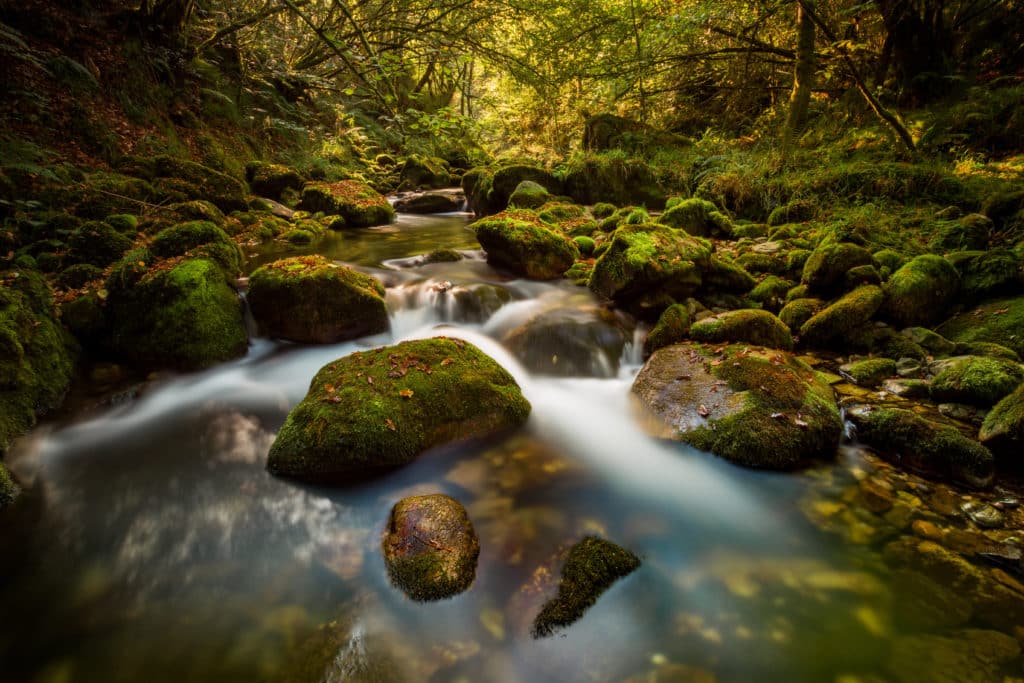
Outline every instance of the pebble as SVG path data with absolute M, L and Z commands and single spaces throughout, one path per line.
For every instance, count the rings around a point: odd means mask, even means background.
M 1001 528 L 1004 524 L 1004 517 L 1002 513 L 994 507 L 990 505 L 978 505 L 970 503 L 965 503 L 961 508 L 964 513 L 976 524 L 980 527 L 987 529 Z

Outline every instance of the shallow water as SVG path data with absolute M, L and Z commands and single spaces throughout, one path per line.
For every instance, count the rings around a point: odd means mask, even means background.
M 620 318 L 609 322 L 586 291 L 563 283 L 525 282 L 492 270 L 481 258 L 463 215 L 400 218 L 396 226 L 330 236 L 317 250 L 375 273 L 387 284 L 392 331 L 366 340 L 309 348 L 256 338 L 247 357 L 200 373 L 151 381 L 133 400 L 87 410 L 38 426 L 8 458 L 32 493 L 3 520 L 0 647 L 3 681 L 271 681 L 293 669 L 295 656 L 322 623 L 333 622 L 327 680 L 490 681 L 504 682 L 621 681 L 632 675 L 671 671 L 674 663 L 713 671 L 719 681 L 828 681 L 880 671 L 896 636 L 891 586 L 875 554 L 824 535 L 807 522 L 796 501 L 823 488 L 815 474 L 783 475 L 743 470 L 684 446 L 659 442 L 644 436 L 628 390 L 639 363 L 633 323 Z M 395 473 L 347 488 L 320 488 L 271 477 L 263 466 L 275 432 L 321 366 L 358 348 L 436 334 L 460 337 L 479 345 L 514 374 L 534 408 L 527 427 L 507 437 L 435 450 Z M 444 492 L 466 504 L 482 543 L 477 579 L 469 591 L 445 602 L 413 603 L 389 584 L 378 548 L 390 506 L 412 493 Z M 517 593 L 560 547 L 594 532 L 637 552 L 645 564 L 606 593 L 581 621 L 552 638 L 530 639 L 531 605 Z M 584 349 L 532 343 L 553 361 L 530 372 L 501 344 L 538 315 L 592 325 L 614 343 Z M 422 265 L 414 257 L 439 247 L 463 249 L 469 258 L 458 263 Z M 283 254 L 274 247 L 251 259 L 250 266 Z M 841 457 L 848 463 L 862 456 L 850 448 Z

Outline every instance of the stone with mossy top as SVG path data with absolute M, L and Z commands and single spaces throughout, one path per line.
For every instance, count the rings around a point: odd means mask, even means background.
M 20 489 L 11 477 L 5 465 L 0 461 L 0 511 L 12 504 L 21 493 Z
M 470 209 L 478 216 L 486 216 L 500 212 L 508 206 L 510 197 L 522 181 L 533 181 L 552 193 L 559 194 L 562 189 L 562 182 L 551 173 L 541 167 L 525 164 L 513 163 L 494 167 L 480 167 L 472 169 L 463 176 L 462 183 Z
M 1013 392 L 999 401 L 985 417 L 979 433 L 979 441 L 999 456 L 1018 456 L 1011 461 L 1014 468 L 1021 471 L 1023 463 L 1019 455 L 1024 452 L 1024 383 Z
M 716 205 L 704 199 L 690 198 L 672 204 L 659 218 L 659 222 L 674 228 L 682 230 L 691 235 L 701 237 L 713 237 L 727 238 L 731 237 L 733 232 L 731 221 L 721 213 Z
M 758 282 L 740 265 L 727 258 L 723 258 L 713 254 L 709 260 L 708 269 L 703 276 L 702 288 L 707 291 L 730 294 L 745 294 L 754 288 Z
M 991 485 L 994 475 L 995 462 L 992 453 L 978 442 L 965 436 L 956 427 L 927 420 L 909 410 L 862 405 L 849 409 L 846 414 L 856 428 L 859 439 L 883 455 L 895 458 L 901 467 L 943 479 L 951 480 L 976 488 L 986 488 Z
M 240 248 L 221 228 L 209 221 L 190 221 L 172 226 L 159 232 L 152 241 L 149 248 L 155 257 L 162 259 L 184 256 L 188 254 L 207 257 L 221 265 L 227 275 L 234 275 L 241 271 L 243 258 Z
M 395 211 L 385 198 L 365 183 L 355 180 L 345 180 L 332 183 L 322 182 L 307 183 L 303 188 L 300 209 L 312 212 L 319 212 L 333 216 L 339 216 L 343 219 L 345 227 L 369 227 L 391 223 L 395 217 Z
M 607 248 L 596 261 L 588 286 L 592 291 L 614 301 L 636 315 L 650 319 L 657 317 L 666 306 L 650 307 L 645 302 L 652 293 L 664 298 L 680 301 L 694 294 L 701 286 L 704 274 L 709 270 L 712 247 L 710 243 L 669 227 L 652 223 L 644 223 L 637 225 L 624 225 L 615 231 Z
M 960 286 L 960 277 L 955 267 L 948 260 L 933 254 L 925 254 L 910 261 L 896 271 L 885 285 L 886 300 L 882 310 L 884 316 L 901 326 L 926 326 L 942 319 L 953 303 Z
M 260 327 L 271 337 L 303 343 L 332 343 L 386 331 L 389 324 L 384 297 L 385 289 L 377 280 L 350 267 L 336 265 L 322 256 L 314 255 L 282 259 L 258 268 L 250 277 L 247 298 L 254 318 Z
M 392 509 L 382 545 L 385 562 L 391 582 L 415 601 L 430 601 L 448 598 L 467 590 L 473 582 L 480 548 L 478 539 L 466 510 L 457 500 L 442 494 L 407 497 L 399 501 Z
M 70 384 L 78 351 L 77 346 L 55 318 L 50 291 L 40 273 L 22 268 L 0 271 L 0 453 L 6 451 L 13 440 L 34 425 L 38 416 L 58 406 Z
M 1024 357 L 1024 296 L 1003 298 L 991 300 L 975 308 L 957 315 L 940 324 L 935 331 L 956 343 L 969 344 L 983 342 L 1001 345 L 1016 352 L 1020 357 Z
M 563 565 L 556 595 L 545 603 L 533 621 L 531 635 L 535 638 L 547 637 L 579 620 L 616 581 L 629 575 L 640 567 L 642 561 L 635 554 L 607 540 L 589 535 L 577 543 L 569 550 Z
M 487 254 L 489 263 L 528 278 L 542 280 L 559 278 L 572 266 L 579 254 L 578 248 L 570 238 L 551 229 L 550 225 L 541 220 L 535 212 L 525 209 L 510 209 L 477 221 L 469 226 L 474 230 L 478 241 Z
M 978 301 L 994 297 L 1017 296 L 1024 294 L 1024 257 L 1017 251 L 1009 249 L 996 248 L 985 251 L 964 251 L 951 253 L 946 257 L 959 273 L 961 285 L 958 298 L 961 302 L 972 304 Z
M 665 309 L 654 326 L 648 334 L 644 342 L 644 351 L 645 357 L 650 355 L 658 349 L 686 340 L 689 335 L 691 320 L 689 310 L 684 304 L 674 304 Z
M 515 208 L 538 209 L 550 200 L 550 195 L 546 188 L 536 182 L 529 180 L 524 180 L 518 184 L 509 199 L 509 208 Z
M 798 333 L 801 327 L 817 313 L 826 307 L 826 303 L 820 299 L 807 297 L 792 299 L 781 309 L 778 315 L 781 321 L 786 324 L 793 333 Z
M 874 285 L 867 285 L 855 289 L 816 313 L 801 326 L 799 333 L 802 341 L 812 345 L 825 344 L 844 337 L 862 326 L 873 317 L 883 304 L 885 297 L 881 288 Z
M 884 380 L 897 375 L 896 361 L 889 358 L 873 358 L 855 362 L 845 365 L 841 369 L 856 385 L 867 387 L 878 387 Z
M 272 473 L 314 481 L 329 481 L 362 476 L 407 464 L 426 450 L 460 440 L 487 436 L 524 424 L 531 409 L 511 374 L 474 346 L 460 340 L 440 337 L 407 342 L 343 357 L 323 367 L 313 379 L 306 397 L 291 411 L 270 450 L 267 467 Z
M 126 251 L 132 247 L 132 240 L 119 232 L 107 223 L 98 221 L 90 221 L 82 225 L 71 234 L 68 239 L 68 260 L 72 263 L 86 264 L 99 267 L 104 267 L 117 260 Z
M 817 458 L 834 456 L 843 429 L 831 386 L 808 365 L 784 351 L 760 349 L 738 344 L 715 347 L 693 343 L 665 347 L 654 353 L 637 376 L 632 391 L 656 419 L 648 425 L 656 436 L 685 442 L 744 466 L 772 469 L 792 469 Z
M 789 329 L 778 317 L 767 311 L 756 309 L 740 309 L 717 314 L 694 322 L 690 328 L 690 337 L 696 341 L 711 343 L 720 343 L 727 342 L 752 344 L 775 349 L 792 350 L 793 340 Z
M 1024 382 L 1024 370 L 1018 362 L 999 358 L 980 356 L 962 356 L 939 361 L 933 364 L 932 369 L 936 374 L 931 383 L 931 395 L 936 402 L 950 402 L 970 404 L 985 408 L 992 406 L 1008 395 Z
M 286 165 L 257 162 L 251 162 L 246 169 L 246 177 L 254 194 L 279 201 L 286 190 L 301 190 L 305 182 L 301 173 L 296 169 Z
M 190 370 L 203 368 L 244 355 L 248 344 L 241 303 L 221 264 L 207 258 L 185 258 L 157 259 L 147 250 L 133 250 L 121 261 L 108 278 L 107 318 L 111 323 L 107 347 L 130 363 L 146 368 Z
M 872 264 L 872 255 L 867 249 L 856 244 L 841 242 L 828 242 L 818 246 L 810 255 L 804 265 L 800 283 L 807 285 L 814 292 L 830 293 L 840 289 L 845 282 L 848 271 L 855 267 Z

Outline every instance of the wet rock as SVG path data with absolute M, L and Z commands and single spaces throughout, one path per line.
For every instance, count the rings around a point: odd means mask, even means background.
M 495 362 L 469 343 L 441 337 L 351 354 L 323 367 L 313 379 L 308 395 L 291 411 L 271 448 L 267 466 L 271 473 L 319 481 L 362 475 L 408 463 L 426 449 L 460 440 L 490 435 L 525 423 L 531 409 L 513 378 Z
M 872 387 L 877 387 L 882 381 L 896 373 L 896 362 L 887 358 L 879 358 L 877 359 L 870 359 L 844 365 L 840 368 L 859 386 Z
M 914 358 L 899 358 L 896 364 L 896 371 L 899 376 L 904 378 L 919 377 L 923 374 L 923 364 L 918 360 Z
M 562 570 L 557 595 L 544 605 L 533 621 L 532 634 L 534 638 L 546 637 L 580 619 L 584 614 L 612 584 L 639 568 L 641 561 L 636 555 L 608 541 L 594 537 L 586 537 L 570 549 Z
M 801 282 L 815 291 L 827 293 L 833 291 L 840 285 L 844 283 L 847 272 L 854 267 L 872 264 L 872 254 L 866 249 L 856 244 L 831 242 L 817 247 L 806 262 L 802 272 Z
M 344 681 L 348 683 L 401 683 L 414 680 L 391 652 L 387 640 L 374 634 L 367 634 L 363 626 L 351 619 L 338 619 L 322 625 L 298 645 L 281 668 L 279 675 L 273 679 L 276 683 L 322 683 L 326 681 Z
M 963 422 L 971 423 L 980 426 L 984 416 L 984 412 L 972 406 L 959 403 L 939 403 L 937 407 L 939 414 L 946 417 Z
M 364 183 L 353 180 L 345 180 L 334 183 L 319 182 L 306 184 L 303 188 L 300 209 L 312 212 L 321 212 L 330 216 L 339 216 L 343 221 L 340 227 L 368 227 L 392 223 L 396 212 L 383 196 Z
M 979 433 L 979 439 L 983 444 L 992 449 L 999 455 L 1011 456 L 1015 454 L 1019 455 L 1024 444 L 1024 384 L 1004 398 L 986 415 Z
M 970 629 L 957 632 L 948 636 L 936 635 L 914 635 L 902 636 L 895 639 L 885 669 L 896 683 L 918 683 L 923 680 L 932 683 L 986 683 L 1002 680 L 1007 666 L 1020 656 L 1021 649 L 1016 639 L 1001 632 Z
M 885 286 L 886 301 L 882 311 L 886 317 L 902 327 L 925 325 L 941 320 L 956 296 L 960 285 L 960 279 L 955 267 L 942 257 L 930 253 L 913 259 L 894 273 Z
M 812 458 L 834 455 L 841 431 L 841 423 L 831 387 L 807 364 L 782 351 L 755 350 L 741 344 L 713 349 L 693 343 L 666 347 L 653 354 L 635 380 L 632 390 L 657 419 L 653 429 L 656 435 L 686 442 L 742 465 L 761 468 L 782 469 L 795 467 Z
M 465 508 L 455 500 L 445 495 L 437 494 L 406 498 L 396 503 L 392 510 L 383 544 L 384 557 L 391 581 L 411 598 L 418 601 L 437 600 L 450 597 L 466 590 L 473 582 L 480 549 L 479 542 Z
M 793 344 L 792 336 L 788 328 L 778 317 L 766 311 L 755 309 L 743 309 L 730 311 L 702 319 L 692 324 L 690 330 L 690 337 L 697 341 L 712 343 L 747 343 L 777 349 L 792 350 Z
M 939 477 L 948 478 L 978 488 L 990 487 L 994 474 L 994 457 L 984 446 L 960 433 L 956 428 L 931 422 L 908 410 L 889 408 L 875 408 L 869 405 L 861 405 L 847 411 L 846 416 L 855 425 L 859 439 L 884 455 L 897 458 L 901 466 Z
M 934 400 L 941 402 L 967 403 L 982 407 L 992 406 L 1015 390 L 1024 380 L 1024 371 L 1018 363 L 1001 359 L 978 356 L 963 356 L 933 363 L 931 369 L 936 373 L 931 383 L 931 393 Z
M 627 339 L 626 330 L 611 312 L 592 306 L 585 308 L 561 308 L 542 313 L 521 326 L 510 331 L 503 340 L 508 349 L 532 372 L 549 375 L 611 377 L 618 371 L 618 364 Z
M 433 190 L 422 192 L 410 193 L 399 197 L 393 204 L 396 211 L 405 213 L 420 214 L 428 214 L 454 212 L 461 210 L 465 202 L 465 197 L 461 190 Z
M 690 322 L 690 315 L 689 310 L 684 304 L 672 304 L 662 313 L 656 324 L 647 335 L 644 342 L 644 353 L 646 357 L 659 349 L 685 340 L 689 336 Z
M 698 667 L 668 662 L 657 662 L 653 668 L 644 673 L 639 673 L 626 679 L 623 683 L 714 683 L 718 680 L 712 672 Z
M 303 256 L 276 261 L 254 271 L 249 279 L 248 300 L 254 319 L 269 336 L 304 343 L 332 343 L 385 331 L 389 325 L 383 286 L 375 279 L 346 266 L 337 266 L 321 256 Z
M 519 275 L 534 279 L 542 280 L 558 278 L 572 266 L 579 254 L 578 248 L 573 241 L 564 235 L 553 231 L 549 225 L 543 222 L 535 212 L 524 209 L 515 209 L 502 212 L 473 223 L 469 228 L 476 231 L 477 239 L 487 254 L 488 262 L 496 266 L 506 268 Z
M 824 344 L 845 337 L 871 319 L 881 306 L 884 300 L 883 290 L 874 284 L 857 288 L 815 314 L 800 327 L 800 336 L 803 341 L 811 345 Z
M 929 382 L 918 379 L 890 379 L 884 381 L 881 386 L 882 390 L 897 397 L 909 399 L 915 399 L 928 398 L 930 394 Z
M 1004 514 L 991 505 L 980 505 L 969 502 L 962 506 L 963 511 L 975 524 L 984 529 L 993 529 L 1000 528 L 1005 524 Z

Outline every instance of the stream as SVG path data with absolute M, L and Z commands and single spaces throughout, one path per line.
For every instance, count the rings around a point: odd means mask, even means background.
M 154 376 L 140 386 L 80 387 L 65 412 L 42 423 L 7 456 L 12 469 L 30 490 L 29 502 L 12 509 L 0 545 L 0 679 L 8 682 L 237 681 L 292 680 L 295 658 L 328 622 L 337 639 L 326 650 L 327 673 L 319 680 L 538 683 L 574 681 L 856 681 L 882 672 L 892 639 L 906 632 L 894 615 L 893 590 L 877 551 L 823 532 L 811 524 L 798 502 L 809 496 L 837 496 L 834 472 L 856 469 L 860 451 L 844 445 L 838 459 L 807 473 L 781 474 L 743 470 L 703 452 L 646 437 L 628 391 L 641 362 L 642 332 L 626 317 L 610 315 L 588 291 L 565 282 L 532 282 L 512 278 L 487 266 L 463 215 L 401 216 L 393 226 L 331 234 L 309 248 L 272 245 L 249 255 L 250 268 L 282 256 L 315 252 L 355 265 L 385 282 L 392 325 L 388 334 L 334 345 L 301 346 L 255 337 L 245 357 L 201 373 Z M 272 477 L 264 467 L 276 431 L 322 365 L 359 349 L 442 333 L 477 344 L 513 373 L 534 409 L 526 428 L 505 437 L 436 449 L 396 472 L 348 487 L 323 488 Z M 465 504 L 481 540 L 476 583 L 465 593 L 441 602 L 415 603 L 389 583 L 379 547 L 390 506 L 408 494 L 443 492 Z M 641 555 L 642 568 L 614 585 L 579 622 L 549 638 L 531 639 L 525 587 L 560 548 L 588 534 L 598 534 Z M 463 251 L 461 262 L 425 264 L 420 256 L 441 246 Z

